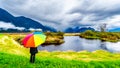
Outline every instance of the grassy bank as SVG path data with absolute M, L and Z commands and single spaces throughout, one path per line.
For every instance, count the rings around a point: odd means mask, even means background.
M 45 45 L 52 45 L 50 44 L 58 45 L 64 43 L 64 39 L 63 41 L 64 35 L 63 37 L 64 33 L 60 32 L 57 33 L 47 32 L 44 34 L 47 36 L 46 39 L 45 43 L 42 44 Z
M 80 34 L 80 37 L 88 39 L 99 39 L 103 41 L 116 42 L 120 40 L 120 32 L 94 32 L 89 30 Z
M 76 52 L 72 51 L 61 52 L 59 51 L 53 52 L 43 51 L 39 51 L 37 55 L 36 56 L 36 62 L 33 64 L 29 63 L 29 56 L 30 58 L 29 49 L 27 48 L 25 48 L 18 43 L 12 38 L 7 36 L 1 36 L 0 34 L 0 68 L 119 68 L 120 66 L 120 53 L 111 53 L 103 50 L 99 50 L 91 52 L 85 51 Z
M 63 37 L 64 33 L 60 32 L 56 33 L 50 32 L 46 32 L 45 35 L 46 35 L 46 39 L 45 43 L 41 44 L 44 45 L 49 45 L 53 44 L 58 45 L 64 43 L 64 39 L 63 41 L 64 35 Z M 7 33 L 6 35 L 13 38 L 15 40 L 20 43 L 21 43 L 23 39 L 28 33 L 27 34 L 21 33 L 23 34 L 16 34 L 18 33 L 13 34 L 15 33 L 11 34 Z

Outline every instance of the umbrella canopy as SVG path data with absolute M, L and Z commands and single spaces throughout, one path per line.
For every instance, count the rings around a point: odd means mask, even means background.
M 22 43 L 24 46 L 25 47 L 37 47 L 41 44 L 45 42 L 46 36 L 41 32 L 35 32 L 31 34 L 29 34 L 23 39 Z

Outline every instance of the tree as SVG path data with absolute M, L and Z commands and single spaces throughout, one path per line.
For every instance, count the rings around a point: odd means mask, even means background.
M 100 25 L 100 28 L 101 32 L 105 32 L 106 31 L 106 27 L 107 25 L 108 24 L 104 23 Z

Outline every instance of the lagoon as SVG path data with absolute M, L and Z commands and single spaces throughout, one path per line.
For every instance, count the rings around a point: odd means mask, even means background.
M 115 43 L 111 42 L 103 42 L 100 40 L 90 40 L 82 38 L 81 38 L 78 36 L 65 36 L 64 39 L 65 43 L 58 45 L 43 45 L 45 46 L 42 45 L 37 48 L 40 50 L 46 50 L 51 52 L 52 51 L 66 51 L 70 50 L 78 52 L 77 51 L 87 50 L 88 51 L 92 51 L 90 52 L 97 50 L 102 50 L 100 49 L 105 50 L 106 50 L 110 52 L 120 52 L 120 42 Z

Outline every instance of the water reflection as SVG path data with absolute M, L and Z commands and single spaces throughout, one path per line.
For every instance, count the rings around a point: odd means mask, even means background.
M 120 42 L 114 43 L 106 42 L 106 48 L 111 52 L 120 52 Z
M 38 49 L 41 50 L 56 51 L 65 51 L 69 50 L 78 51 L 84 50 L 93 51 L 101 49 L 110 51 L 111 52 L 120 52 L 120 42 L 115 43 L 107 42 L 103 42 L 99 40 L 89 40 L 81 38 L 77 36 L 65 36 L 64 39 L 65 41 L 66 42 L 60 45 L 55 46 L 55 45 L 44 46 L 43 48 L 43 46 L 39 46 Z

